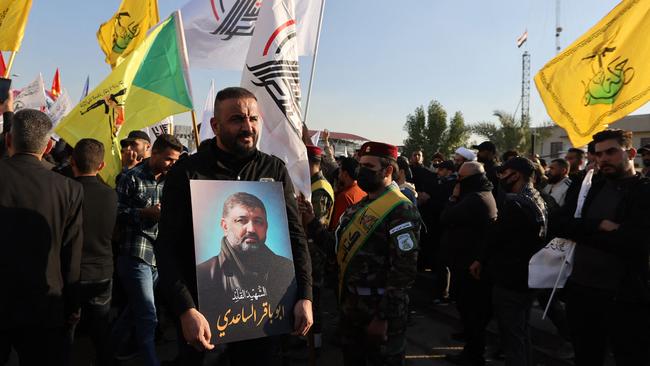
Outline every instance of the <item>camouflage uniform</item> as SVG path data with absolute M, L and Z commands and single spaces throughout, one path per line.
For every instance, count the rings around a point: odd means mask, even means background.
M 313 307 L 314 323 L 312 327 L 313 333 L 318 334 L 322 333 L 322 310 L 320 304 L 320 298 L 324 281 L 324 273 L 327 262 L 327 256 L 321 245 L 317 243 L 310 237 L 308 237 L 308 245 L 310 253 L 312 266 L 312 275 Z M 323 225 L 328 226 L 332 211 L 334 200 L 326 190 L 322 189 L 317 189 L 312 192 L 311 202 L 313 207 L 316 221 Z M 321 171 L 311 177 L 311 183 L 325 179 Z
M 405 336 L 409 299 L 406 291 L 415 281 L 417 270 L 417 256 L 420 227 L 420 217 L 416 207 L 409 202 L 400 204 L 389 213 L 354 256 L 348 267 L 339 303 L 341 313 L 339 327 L 342 338 L 345 364 L 396 365 L 403 365 L 406 343 Z M 388 340 L 380 345 L 367 345 L 366 327 L 374 317 L 388 320 Z M 312 235 L 327 237 L 323 242 L 329 255 L 334 255 L 335 238 L 316 224 L 314 219 L 308 228 Z M 356 204 L 349 207 L 342 216 L 337 232 L 349 224 L 356 211 L 369 204 L 373 201 L 367 197 Z M 404 238 L 410 244 L 404 245 Z

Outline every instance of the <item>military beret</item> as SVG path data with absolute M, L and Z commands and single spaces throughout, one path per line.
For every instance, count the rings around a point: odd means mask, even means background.
M 320 147 L 312 145 L 307 145 L 306 148 L 307 148 L 307 152 L 309 157 L 319 157 L 321 156 L 323 151 L 322 150 Z
M 367 142 L 362 145 L 360 151 L 359 156 L 363 156 L 365 155 L 381 157 L 396 160 L 398 155 L 398 150 L 396 146 L 379 142 Z

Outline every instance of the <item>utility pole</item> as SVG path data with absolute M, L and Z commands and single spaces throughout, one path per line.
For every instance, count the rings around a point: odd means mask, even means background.
M 561 0 L 556 0 L 556 32 L 555 36 L 556 44 L 556 54 L 558 54 L 559 53 L 561 49 L 560 44 L 560 35 L 562 31 L 562 27 L 560 25 L 560 6 Z
M 530 91 L 530 55 L 526 50 L 522 56 L 522 81 L 521 100 L 522 106 L 521 115 L 522 121 L 529 118 Z
M 530 123 L 529 107 L 530 103 L 530 55 L 526 50 L 522 56 L 522 79 L 521 102 L 521 119 L 522 125 L 525 123 Z M 531 149 L 531 154 L 534 154 L 535 146 L 534 147 L 535 141 L 534 131 L 530 131 L 533 135 L 531 141 L 532 142 Z

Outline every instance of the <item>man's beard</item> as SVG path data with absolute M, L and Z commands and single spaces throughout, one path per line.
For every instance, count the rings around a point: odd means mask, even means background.
M 236 155 L 247 155 L 256 149 L 258 138 L 257 134 L 247 131 L 243 131 L 233 136 L 228 135 L 222 131 L 218 131 L 218 136 L 221 143 L 232 153 Z M 247 146 L 239 142 L 239 139 L 243 137 L 253 137 L 253 143 L 251 146 Z
M 625 173 L 625 167 L 623 166 L 617 166 L 610 164 L 604 164 L 599 166 L 600 172 L 606 177 L 610 179 L 617 179 L 623 177 Z M 614 169 L 614 171 L 609 171 L 607 172 L 602 169 L 609 167 Z
M 234 246 L 237 251 L 241 253 L 249 254 L 253 254 L 257 252 L 264 243 L 260 239 L 257 234 L 251 233 L 244 236 L 237 245 Z M 254 239 L 254 242 L 249 243 L 245 242 L 250 239 Z
M 550 184 L 554 184 L 560 182 L 563 178 L 563 176 L 559 175 L 549 175 L 548 178 L 548 183 Z

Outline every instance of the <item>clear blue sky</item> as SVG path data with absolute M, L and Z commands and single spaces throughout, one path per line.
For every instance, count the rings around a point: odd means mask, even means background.
M 407 115 L 420 105 L 426 105 L 432 98 L 440 101 L 450 114 L 460 109 L 468 124 L 493 119 L 492 110 L 499 109 L 514 112 L 521 94 L 521 53 L 526 50 L 531 53 L 531 77 L 555 55 L 555 0 L 511 0 L 489 1 L 465 0 L 446 1 L 420 0 L 389 1 L 351 0 L 328 0 L 326 9 L 308 124 L 312 128 L 354 133 L 372 139 L 401 144 L 406 135 L 403 126 Z M 13 72 L 20 75 L 13 84 L 21 88 L 41 72 L 49 88 L 56 66 L 61 70 L 62 83 L 74 100 L 78 100 L 86 75 L 90 75 L 91 87 L 96 86 L 110 71 L 94 36 L 100 24 L 110 18 L 121 1 L 37 0 L 33 5 L 22 48 L 16 59 Z M 563 0 L 561 8 L 562 48 L 567 46 L 609 12 L 619 2 L 614 0 Z M 191 70 L 196 109 L 202 108 L 210 79 L 214 79 L 218 89 L 239 84 L 241 72 L 210 70 Z M 535 125 L 549 119 L 531 81 L 531 114 Z M 160 17 L 165 17 L 184 4 L 185 0 L 159 0 Z M 312 59 L 301 59 L 304 97 Z M 529 33 L 528 43 L 518 50 L 514 41 L 526 28 Z M 183 115 L 177 121 L 188 124 L 189 116 Z M 649 112 L 647 105 L 635 113 Z

